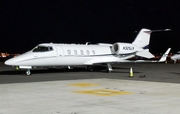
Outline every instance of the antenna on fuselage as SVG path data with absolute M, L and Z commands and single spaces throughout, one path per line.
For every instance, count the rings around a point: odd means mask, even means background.
M 86 45 L 87 45 L 91 42 L 86 42 L 85 46 Z

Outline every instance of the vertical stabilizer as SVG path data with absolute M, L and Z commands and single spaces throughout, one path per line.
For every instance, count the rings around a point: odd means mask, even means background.
M 148 29 L 141 29 L 137 36 L 136 37 L 132 44 L 142 48 L 144 49 L 148 49 L 149 44 L 150 40 L 150 35 L 152 31 Z

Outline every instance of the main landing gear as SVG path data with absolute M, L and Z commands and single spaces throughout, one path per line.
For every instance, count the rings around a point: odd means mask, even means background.
M 86 69 L 91 72 L 95 71 L 94 70 L 92 66 L 87 66 Z
M 110 73 L 113 71 L 112 67 L 110 63 L 107 63 L 107 72 Z
M 113 71 L 112 67 L 110 63 L 107 63 L 107 65 L 106 72 L 111 73 Z M 87 66 L 87 68 L 85 69 L 87 69 L 91 72 L 95 71 L 94 70 L 92 66 Z

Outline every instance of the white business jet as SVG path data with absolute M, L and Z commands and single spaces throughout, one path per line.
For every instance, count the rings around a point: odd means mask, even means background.
M 29 51 L 21 55 L 14 58 L 12 58 L 6 61 L 5 62 L 6 65 L 14 66 L 19 69 L 27 69 L 26 74 L 29 75 L 31 74 L 30 69 L 38 67 L 62 66 L 68 66 L 66 67 L 71 68 L 71 66 L 90 66 L 88 67 L 89 69 L 91 65 L 100 64 L 107 64 L 107 71 L 109 72 L 113 71 L 112 66 L 111 68 L 111 63 L 127 62 L 131 62 L 127 59 L 134 57 L 135 56 L 140 56 L 146 58 L 151 58 L 155 57 L 149 52 L 148 46 L 150 41 L 150 34 L 154 31 L 147 29 L 141 29 L 134 41 L 131 43 L 125 43 L 119 42 L 112 44 L 101 43 L 97 44 L 89 44 L 87 43 L 83 45 L 77 44 L 67 44 L 49 43 L 45 43 L 37 45 L 36 47 Z M 167 29 L 163 30 L 166 31 Z
M 180 60 L 180 51 L 177 52 L 177 53 L 171 56 L 171 58 L 174 62 L 175 63 L 178 61 L 176 60 Z

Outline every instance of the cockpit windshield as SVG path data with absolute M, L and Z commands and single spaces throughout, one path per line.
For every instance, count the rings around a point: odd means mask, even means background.
M 36 47 L 31 51 L 36 52 L 43 52 L 52 51 L 53 49 L 53 47 L 49 46 L 38 46 Z

